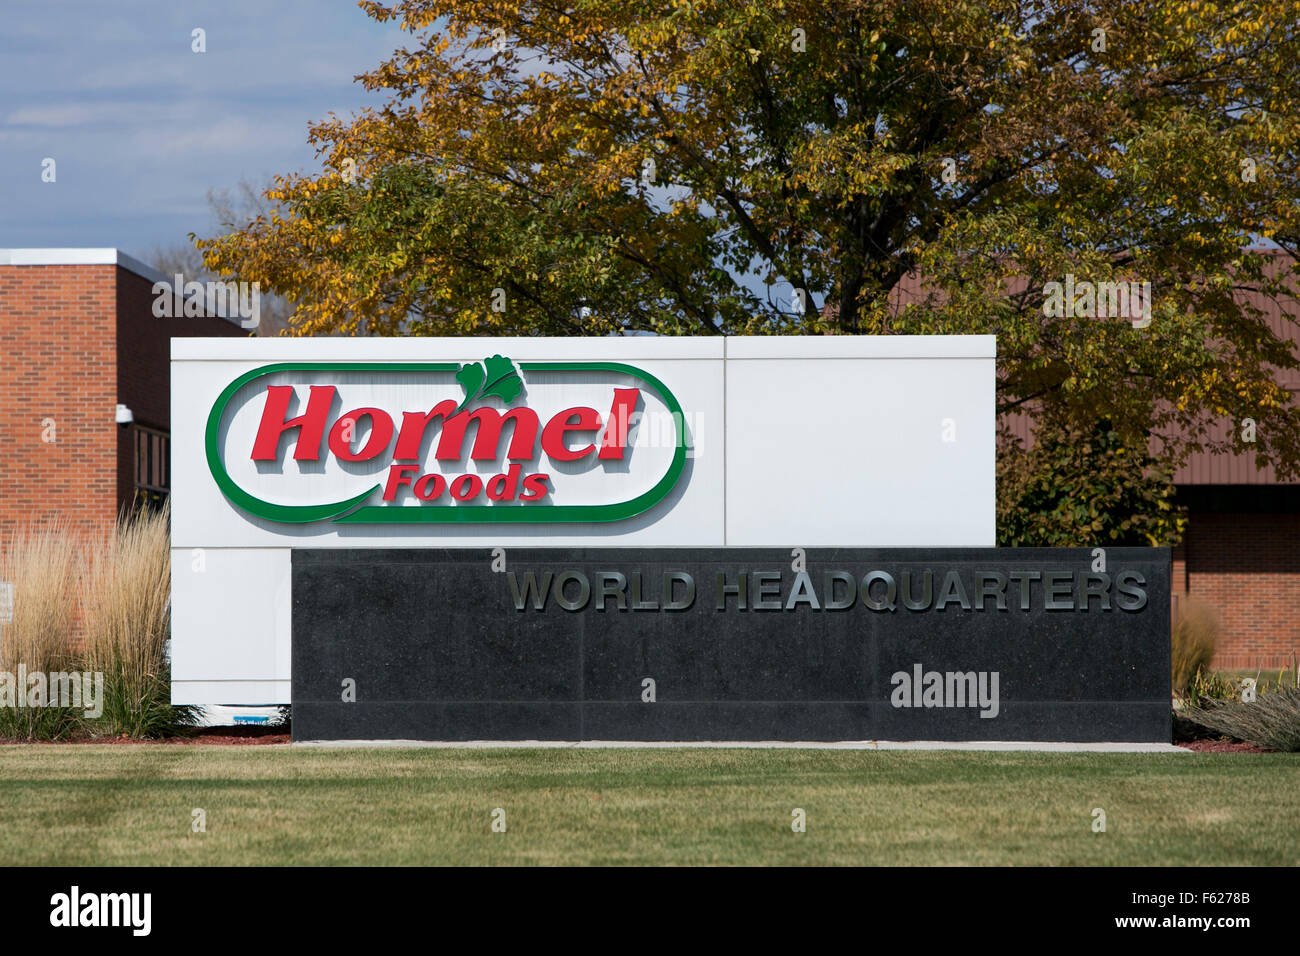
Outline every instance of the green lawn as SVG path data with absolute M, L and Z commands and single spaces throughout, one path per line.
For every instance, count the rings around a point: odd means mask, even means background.
M 584 750 L 348 749 L 102 745 L 0 747 L 0 865 L 61 864 L 998 864 L 1300 864 L 1300 757 L 1289 755 L 980 753 L 799 750 Z M 1107 812 L 1107 833 L 1093 833 L 1091 811 L 1098 806 Z M 807 833 L 791 832 L 792 809 L 807 811 Z M 191 833 L 192 809 L 206 810 L 206 833 Z M 505 809 L 507 833 L 491 832 L 493 809 Z

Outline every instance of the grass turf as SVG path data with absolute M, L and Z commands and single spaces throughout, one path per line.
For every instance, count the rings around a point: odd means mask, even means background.
M 666 750 L 314 749 L 252 746 L 0 746 L 0 865 L 523 864 L 847 864 L 1252 865 L 1300 863 L 1300 759 L 1293 755 L 1189 755 L 674 749 Z M 791 832 L 792 809 L 806 810 L 807 832 Z M 191 832 L 193 809 L 206 810 L 206 833 Z M 491 832 L 493 809 L 505 809 L 506 833 Z M 1107 832 L 1094 834 L 1092 811 L 1106 811 Z

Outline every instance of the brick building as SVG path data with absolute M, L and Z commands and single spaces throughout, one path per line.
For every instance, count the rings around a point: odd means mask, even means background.
M 233 322 L 212 316 L 162 319 L 153 317 L 153 282 L 170 280 L 116 249 L 0 249 L 0 410 L 6 433 L 4 460 L 0 463 L 0 539 L 27 520 L 60 515 L 83 527 L 107 527 L 121 510 L 168 493 L 168 439 L 170 423 L 169 341 L 172 336 L 245 336 L 249 333 Z
M 1235 455 L 1195 454 L 1175 475 L 1178 502 L 1188 508 L 1190 522 L 1182 545 L 1174 551 L 1173 584 L 1175 595 L 1200 600 L 1215 610 L 1221 624 L 1216 663 L 1223 668 L 1277 668 L 1292 663 L 1292 657 L 1300 654 L 1300 484 L 1280 481 L 1272 468 L 1257 468 L 1253 451 Z M 1252 295 L 1252 303 L 1264 312 L 1264 320 L 1277 336 L 1300 344 L 1300 305 L 1294 299 L 1283 304 Z M 1291 392 L 1293 402 L 1300 401 L 1300 371 L 1278 370 L 1278 380 Z M 1269 270 L 1292 269 L 1289 257 L 1274 253 Z M 1218 424 L 1225 431 L 1231 426 L 1225 421 Z

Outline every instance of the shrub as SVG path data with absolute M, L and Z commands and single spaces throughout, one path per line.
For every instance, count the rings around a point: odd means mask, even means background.
M 1236 698 L 1225 700 L 1209 700 L 1181 711 L 1187 719 L 1217 732 L 1279 751 L 1300 752 L 1300 688 L 1287 687 L 1270 692 L 1260 693 L 1254 701 L 1248 703 Z
M 83 589 L 83 605 L 86 630 L 85 657 L 87 669 L 104 672 L 104 711 L 96 727 L 97 732 L 137 737 L 160 736 L 176 732 L 197 722 L 196 710 L 170 704 L 170 686 L 164 651 L 170 623 L 170 560 L 167 507 L 159 511 L 141 513 L 129 520 L 120 520 L 110 533 L 91 547 Z
M 286 733 L 291 731 L 291 705 L 280 705 L 277 709 L 276 717 L 271 721 L 271 725 L 282 732 Z
M 1289 686 L 1300 687 L 1300 655 L 1293 655 L 1289 666 L 1284 666 L 1279 669 L 1275 680 L 1277 688 L 1281 689 Z
M 1211 738 L 1219 736 L 1213 731 L 1187 718 L 1185 713 L 1207 702 L 1231 700 L 1239 691 L 1240 685 L 1222 673 L 1208 670 L 1198 670 L 1174 702 L 1173 725 L 1173 738 L 1176 743 Z
M 1175 695 L 1184 697 L 1200 672 L 1208 672 L 1215 649 L 1218 627 L 1217 617 L 1209 606 L 1193 599 L 1180 600 L 1171 631 L 1171 650 L 1172 684 Z
M 0 625 L 0 669 L 16 676 L 20 664 L 28 673 L 70 670 L 73 662 L 73 633 L 76 622 L 74 591 L 77 555 L 70 529 L 61 521 L 39 528 L 12 533 L 0 555 L 0 579 L 13 584 L 13 620 Z M 36 708 L 0 706 L 0 737 L 12 739 L 59 739 L 67 736 L 79 725 L 80 710 L 45 706 Z M 26 687 L 14 686 L 14 693 L 26 695 Z
M 997 543 L 1002 546 L 1089 547 L 1176 545 L 1180 541 L 1187 522 L 1185 510 L 1177 505 L 1172 468 L 1149 455 L 1146 434 L 1125 436 L 1105 417 L 1085 425 L 1059 417 L 1038 415 L 1032 449 L 1004 433 L 997 445 Z
M 1241 689 L 1240 683 L 1222 672 L 1202 670 L 1197 672 L 1187 688 L 1183 699 L 1184 707 L 1192 708 L 1207 702 L 1229 701 L 1237 697 Z

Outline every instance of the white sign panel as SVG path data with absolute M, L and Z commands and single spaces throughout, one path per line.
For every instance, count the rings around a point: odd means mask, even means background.
M 990 336 L 860 337 L 513 339 L 177 339 L 172 342 L 173 698 L 177 703 L 277 703 L 289 700 L 289 554 L 291 548 L 555 545 L 853 547 L 994 545 L 994 339 Z

